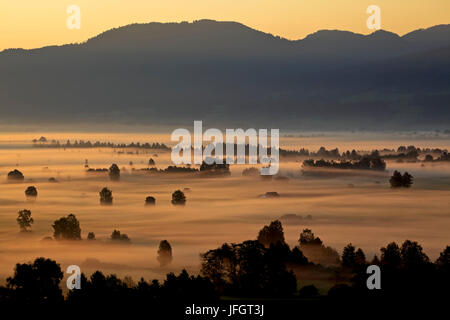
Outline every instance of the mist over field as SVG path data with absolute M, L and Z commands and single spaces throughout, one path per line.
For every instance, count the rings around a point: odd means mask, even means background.
M 368 259 L 380 254 L 379 249 L 392 241 L 401 242 L 406 239 L 418 241 L 433 261 L 450 241 L 450 165 L 437 163 L 409 163 L 387 162 L 387 172 L 367 174 L 355 171 L 353 174 L 328 178 L 304 177 L 301 172 L 302 159 L 281 158 L 280 174 L 288 179 L 262 180 L 258 177 L 243 177 L 241 173 L 249 165 L 232 165 L 230 177 L 198 177 L 188 174 L 155 175 L 131 170 L 147 167 L 149 158 L 153 158 L 158 169 L 171 165 L 170 152 L 166 151 L 103 148 L 80 149 L 74 148 L 33 148 L 30 143 L 33 134 L 1 134 L 0 146 L 0 282 L 13 273 L 14 264 L 28 262 L 42 256 L 58 261 L 64 270 L 68 265 L 79 265 L 87 275 L 98 269 L 121 276 L 130 275 L 136 282 L 140 277 L 161 279 L 170 271 L 179 272 L 183 267 L 194 274 L 200 271 L 200 254 L 228 242 L 236 243 L 256 238 L 259 229 L 279 218 L 283 224 L 286 241 L 292 248 L 298 244 L 299 233 L 309 227 L 327 245 L 341 252 L 349 242 L 364 249 Z M 322 146 L 362 150 L 413 144 L 409 139 L 385 140 L 364 137 L 352 138 L 308 137 L 294 137 L 281 138 L 281 146 L 290 149 L 305 147 L 315 150 Z M 78 139 L 122 142 L 145 141 L 171 143 L 167 135 L 144 135 L 53 133 L 46 137 L 62 141 Z M 80 223 L 83 241 L 41 240 L 53 235 L 52 222 L 71 213 L 75 214 Z M 393 170 L 408 171 L 416 178 L 412 188 L 396 190 L 390 188 L 388 180 Z M 161 268 L 156 258 L 160 240 L 168 240 L 172 246 L 174 261 L 168 266 Z M 90 168 L 107 168 L 114 162 L 121 168 L 121 181 L 111 181 L 106 173 L 86 173 L 84 166 L 86 158 Z M 16 220 L 18 210 L 29 209 L 35 221 L 30 232 L 20 232 Z M 185 190 L 187 202 L 185 207 L 174 206 L 170 203 L 172 192 L 178 189 Z M 449 148 L 450 142 L 444 139 L 423 139 L 415 146 Z M 105 186 L 113 191 L 113 206 L 100 206 L 99 191 Z M 109 238 L 115 229 L 127 234 L 132 241 L 128 244 L 113 244 Z M 13 169 L 19 169 L 25 176 L 24 182 L 17 183 L 7 182 L 6 174 Z M 23 191 L 30 185 L 37 187 L 38 193 L 36 200 L 27 200 Z M 267 192 L 277 192 L 281 197 L 273 199 L 259 198 Z M 146 196 L 156 197 L 156 206 L 144 206 Z M 88 232 L 95 232 L 97 241 L 85 241 Z M 48 182 L 49 177 L 54 177 L 58 182 Z

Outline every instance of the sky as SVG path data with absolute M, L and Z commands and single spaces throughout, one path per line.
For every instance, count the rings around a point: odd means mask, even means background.
M 444 0 L 38 0 L 0 0 L 0 50 L 8 48 L 32 48 L 69 43 L 82 42 L 106 30 L 132 23 L 159 22 L 176 22 L 209 19 L 225 21 L 236 21 L 258 30 L 294 40 L 301 39 L 311 33 L 324 29 L 333 29 L 346 30 L 366 34 L 373 32 L 367 28 L 366 21 L 369 16 L 366 12 L 367 6 L 376 5 L 381 8 L 381 28 L 402 35 L 416 29 L 429 27 L 434 25 L 450 23 L 450 0 Z M 81 29 L 67 29 L 68 15 L 67 8 L 72 5 L 77 5 L 81 12 Z

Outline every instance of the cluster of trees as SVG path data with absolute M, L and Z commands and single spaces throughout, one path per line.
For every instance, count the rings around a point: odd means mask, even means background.
M 48 141 L 44 136 L 39 139 L 32 139 L 33 146 L 41 148 L 98 148 L 130 148 L 151 149 L 166 150 L 168 151 L 172 149 L 163 143 L 147 143 L 134 142 L 127 144 L 120 144 L 109 142 L 95 142 L 79 140 L 72 141 L 68 140 L 64 143 L 60 143 L 59 141 L 55 140 Z
M 406 172 L 402 175 L 399 171 L 395 170 L 389 181 L 392 188 L 399 188 L 403 187 L 408 188 L 413 184 L 413 176 Z
M 178 275 L 171 273 L 167 274 L 166 279 L 161 283 L 157 280 L 147 282 L 142 278 L 136 283 L 129 277 L 121 279 L 114 275 L 104 275 L 101 271 L 97 271 L 87 278 L 85 274 L 81 274 L 81 289 L 71 290 L 65 298 L 60 287 L 64 274 L 59 264 L 55 261 L 41 257 L 36 259 L 32 263 L 16 264 L 13 276 L 7 278 L 5 287 L 0 287 L 0 306 L 15 306 L 65 307 L 71 310 L 75 310 L 86 307 L 90 307 L 94 310 L 103 307 L 136 305 L 151 308 L 153 314 L 158 312 L 170 313 L 181 302 L 213 302 L 218 300 L 217 292 L 209 279 L 199 276 L 191 276 L 184 270 Z
M 338 161 L 328 161 L 323 159 L 319 160 L 315 160 L 311 159 L 303 161 L 303 167 L 306 168 L 310 167 L 317 168 L 345 169 L 366 170 L 373 170 L 384 171 L 386 168 L 386 164 L 384 160 L 379 157 L 365 156 L 359 160 L 353 161 L 344 161 L 346 160 Z

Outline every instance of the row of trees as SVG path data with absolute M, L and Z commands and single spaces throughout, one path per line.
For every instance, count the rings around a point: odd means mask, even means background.
M 336 266 L 332 267 L 321 266 L 304 254 L 303 249 L 309 246 L 321 247 L 324 243 L 308 228 L 301 232 L 298 245 L 292 249 L 285 243 L 283 229 L 280 221 L 273 221 L 259 232 L 257 240 L 250 240 L 239 243 L 226 244 L 202 254 L 201 276 L 189 276 L 184 269 L 178 277 L 170 273 L 162 285 L 156 280 L 147 283 L 143 278 L 137 284 L 130 278 L 120 279 L 113 275 L 105 275 L 99 271 L 95 272 L 88 278 L 82 274 L 80 290 L 71 290 L 64 299 L 60 287 L 60 282 L 63 276 L 60 266 L 54 261 L 42 258 L 36 259 L 33 263 L 17 264 L 13 276 L 7 279 L 5 287 L 0 287 L 0 305 L 37 303 L 42 304 L 66 304 L 71 307 L 87 304 L 92 305 L 118 303 L 125 305 L 133 303 L 158 306 L 170 301 L 172 308 L 176 307 L 174 303 L 205 303 L 209 301 L 216 301 L 221 296 L 263 298 L 316 299 L 345 299 L 350 303 L 368 298 L 371 303 L 397 301 L 403 298 L 411 299 L 442 298 L 448 297 L 448 285 L 450 285 L 450 246 L 445 247 L 435 262 L 431 262 L 420 244 L 414 241 L 405 240 L 400 247 L 395 241 L 380 249 L 380 259 L 376 256 L 369 262 L 364 252 L 350 243 L 344 248 Z M 323 270 L 334 276 L 335 285 L 328 291 L 327 297 L 321 297 L 315 285 L 308 285 L 298 290 L 297 275 L 306 270 Z M 381 267 L 382 290 L 368 290 L 366 284 L 367 276 L 366 269 L 369 264 Z M 161 265 L 171 260 L 171 245 L 166 241 L 161 241 L 158 253 Z
M 386 168 L 386 162 L 379 157 L 365 156 L 360 159 L 355 161 L 344 161 L 346 160 L 338 161 L 328 161 L 323 159 L 319 160 L 315 160 L 311 159 L 303 161 L 303 167 L 331 168 L 332 169 L 344 169 L 367 170 L 375 170 L 384 171 Z

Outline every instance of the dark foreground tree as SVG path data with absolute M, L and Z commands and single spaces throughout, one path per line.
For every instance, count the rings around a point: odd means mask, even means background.
M 38 193 L 36 188 L 33 186 L 29 186 L 25 191 L 25 193 L 26 197 L 33 198 L 37 197 Z
M 173 259 L 172 254 L 172 249 L 170 243 L 166 240 L 162 240 L 159 245 L 157 260 L 159 261 L 160 265 L 161 266 L 165 266 L 171 263 L 172 259 Z
M 12 302 L 20 303 L 20 305 L 33 304 L 55 304 L 63 301 L 63 297 L 62 292 L 59 286 L 60 282 L 63 277 L 63 272 L 62 272 L 59 264 L 52 260 L 43 258 L 37 258 L 33 264 L 18 264 L 16 265 L 13 277 L 6 278 L 7 288 L 14 290 L 11 296 Z
M 267 249 L 258 241 L 247 241 L 237 244 L 225 244 L 221 247 L 214 250 L 210 250 L 202 255 L 202 273 L 211 279 L 218 291 L 226 295 L 247 296 L 268 296 L 279 297 L 292 295 L 296 290 L 296 279 L 293 273 L 287 270 L 286 265 L 290 259 L 290 252 L 289 248 L 286 244 L 279 242 Z
M 52 227 L 54 228 L 54 238 L 58 240 L 76 240 L 81 239 L 81 231 L 80 227 L 79 222 L 74 214 L 69 214 L 67 217 L 63 217 L 55 221 Z
M 260 230 L 258 235 L 257 240 L 266 247 L 268 247 L 272 244 L 277 244 L 275 243 L 280 242 L 284 243 L 285 242 L 283 229 L 281 222 L 278 220 L 276 220 L 271 222 L 269 226 L 265 226 Z
M 120 170 L 117 164 L 112 164 L 109 169 L 109 175 L 110 179 L 114 181 L 118 181 L 120 178 Z
M 172 195 L 172 201 L 171 201 L 173 205 L 185 205 L 186 201 L 186 198 L 184 193 L 180 190 L 176 190 Z
M 24 179 L 23 173 L 16 169 L 14 170 L 9 172 L 7 176 L 7 180 L 10 181 L 23 181 Z
M 105 187 L 100 191 L 99 196 L 100 194 L 100 203 L 103 205 L 109 205 L 113 203 L 112 191 L 106 187 Z
M 130 242 L 130 240 L 127 234 L 120 234 L 122 233 L 118 230 L 114 230 L 111 235 L 111 240 L 113 241 Z
M 19 225 L 21 231 L 24 232 L 30 231 L 31 225 L 34 221 L 32 217 L 31 219 L 31 211 L 26 209 L 23 209 L 18 212 L 17 222 Z

